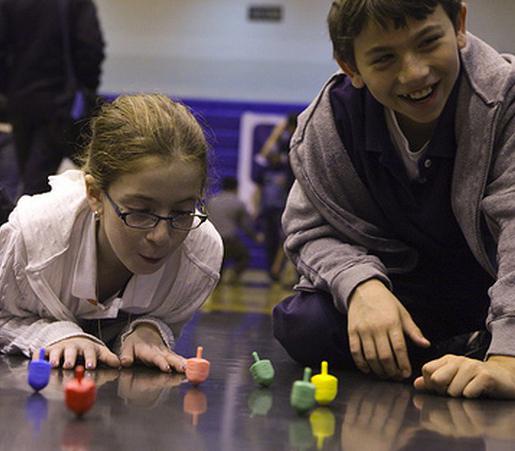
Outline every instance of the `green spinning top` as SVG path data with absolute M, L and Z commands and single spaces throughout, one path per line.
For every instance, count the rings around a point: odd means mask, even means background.
M 304 376 L 303 380 L 299 380 L 293 383 L 290 399 L 291 406 L 300 414 L 305 413 L 315 405 L 315 385 L 309 382 L 312 372 L 311 368 L 307 367 L 304 370 Z
M 275 373 L 271 361 L 266 359 L 260 360 L 257 352 L 253 352 L 252 355 L 255 361 L 251 366 L 249 370 L 252 375 L 253 379 L 259 384 L 263 386 L 269 386 L 273 382 Z

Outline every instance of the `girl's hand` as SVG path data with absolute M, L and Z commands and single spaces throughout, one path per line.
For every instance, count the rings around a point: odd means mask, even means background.
M 181 373 L 185 371 L 186 363 L 186 359 L 169 350 L 165 344 L 156 328 L 150 324 L 139 324 L 129 336 L 123 342 L 120 355 L 120 360 L 123 367 L 130 367 L 136 359 L 149 366 L 155 366 L 164 372 L 170 372 L 172 368 L 176 371 Z
M 98 361 L 102 362 L 111 367 L 116 368 L 120 366 L 120 359 L 104 345 L 101 345 L 87 338 L 81 337 L 73 337 L 58 342 L 46 348 L 46 353 L 53 368 L 58 368 L 62 359 L 64 369 L 71 369 L 76 365 L 77 357 L 82 356 L 86 369 L 91 370 L 96 368 Z

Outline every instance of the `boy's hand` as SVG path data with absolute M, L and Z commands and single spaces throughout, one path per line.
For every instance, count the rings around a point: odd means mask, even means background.
M 377 376 L 396 379 L 408 378 L 411 374 L 411 367 L 408 356 L 404 335 L 405 333 L 416 345 L 427 348 L 431 344 L 424 336 L 400 301 L 389 291 L 383 283 L 376 279 L 371 279 L 357 286 L 350 300 L 348 311 L 348 330 L 350 351 L 357 367 L 367 374 L 371 369 Z
M 488 396 L 498 398 L 506 398 L 515 399 L 515 358 L 507 356 L 490 356 L 487 361 L 480 361 L 462 356 L 446 355 L 424 365 L 422 369 L 422 376 L 414 380 L 414 387 L 419 390 L 426 390 L 453 397 L 476 398 L 480 396 Z
M 123 342 L 120 355 L 120 360 L 123 367 L 130 367 L 136 359 L 149 366 L 155 366 L 164 372 L 170 372 L 172 368 L 178 372 L 185 372 L 186 359 L 169 350 L 163 341 L 157 329 L 152 324 L 139 324 L 129 336 Z
M 65 369 L 72 369 L 76 364 L 78 355 L 83 357 L 86 369 L 91 370 L 96 368 L 98 361 L 102 362 L 111 367 L 116 368 L 120 367 L 120 361 L 117 356 L 113 353 L 105 346 L 97 343 L 87 338 L 81 337 L 75 337 L 62 340 L 46 348 L 46 354 L 52 367 L 55 368 L 59 367 L 62 358 L 64 361 L 62 367 Z

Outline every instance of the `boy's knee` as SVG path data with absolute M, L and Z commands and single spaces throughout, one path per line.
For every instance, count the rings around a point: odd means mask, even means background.
M 315 293 L 302 292 L 294 296 L 287 298 L 275 307 L 273 311 L 273 330 L 275 338 L 279 341 L 291 357 L 298 362 L 305 365 L 318 365 L 323 360 L 329 360 L 331 364 L 341 366 L 342 362 L 347 361 L 346 354 L 348 354 L 346 317 L 337 311 L 332 304 L 332 297 L 328 294 L 319 292 Z

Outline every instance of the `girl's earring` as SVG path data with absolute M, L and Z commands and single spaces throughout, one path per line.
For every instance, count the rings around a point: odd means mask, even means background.
M 97 210 L 95 210 L 94 213 L 94 218 L 96 222 L 100 221 L 100 212 Z

